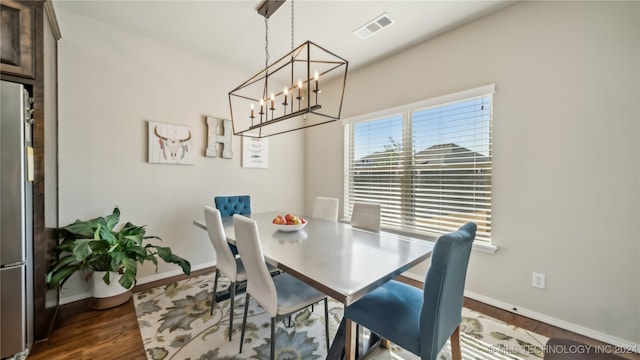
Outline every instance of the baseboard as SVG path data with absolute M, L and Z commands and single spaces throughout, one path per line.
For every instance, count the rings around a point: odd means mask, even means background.
M 640 346 L 630 341 L 606 334 L 584 327 L 527 309 L 520 308 L 497 300 L 492 298 L 469 291 L 464 291 L 465 298 L 473 300 L 479 304 L 485 304 L 478 309 L 474 309 L 478 306 L 471 306 L 474 310 L 486 311 L 488 307 L 492 307 L 498 311 L 498 314 L 487 312 L 490 315 L 506 322 L 512 323 L 514 318 L 505 315 L 510 314 L 521 319 L 528 318 L 539 324 L 546 324 L 550 327 L 559 329 L 565 333 L 574 333 L 582 339 L 592 339 L 604 343 L 612 345 L 622 350 L 621 352 L 634 352 L 640 354 Z M 422 289 L 423 283 L 423 278 L 415 274 L 409 272 L 405 272 L 397 279 Z M 465 307 L 467 307 L 467 300 L 465 300 Z M 535 329 L 528 329 L 535 331 Z
M 424 276 L 421 276 L 410 272 L 408 271 L 403 273 L 399 276 L 402 276 L 418 282 L 423 283 L 424 281 Z
M 640 352 L 638 344 L 630 341 L 606 334 L 581 326 L 543 314 L 527 309 L 511 305 L 492 298 L 469 291 L 465 291 L 465 297 L 467 297 L 503 310 L 507 312 L 512 313 L 526 317 L 566 330 L 597 340 L 613 345 L 622 349 L 629 349 L 637 353 Z
M 59 305 L 63 305 L 74 302 L 90 298 L 92 297 L 92 293 L 90 292 L 85 292 L 83 293 L 77 294 L 70 296 L 64 297 L 60 297 L 59 301 Z

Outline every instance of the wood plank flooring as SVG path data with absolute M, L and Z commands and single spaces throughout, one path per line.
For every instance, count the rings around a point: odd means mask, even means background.
M 61 306 L 56 319 L 53 330 L 48 340 L 35 344 L 27 359 L 31 360 L 94 359 L 113 359 L 146 360 L 146 354 L 142 343 L 132 298 L 127 303 L 111 309 L 103 310 L 93 310 L 88 307 L 89 299 Z
M 94 310 L 89 308 L 89 299 L 61 306 L 52 331 L 48 340 L 35 344 L 27 360 L 60 360 L 64 359 L 83 360 L 119 359 L 126 360 L 147 360 L 138 326 L 135 310 L 132 299 L 120 306 L 105 310 Z M 558 337 L 575 340 L 589 345 L 600 345 L 604 343 L 547 324 L 490 306 L 471 299 L 465 298 L 464 306 L 468 308 L 517 326 L 550 337 Z M 185 276 L 180 276 L 134 287 L 134 291 L 142 291 L 146 289 L 167 284 L 186 278 Z M 628 359 L 640 360 L 640 355 L 634 354 L 618 354 Z M 212 272 L 211 268 L 192 273 L 193 276 Z M 404 280 L 421 288 L 421 283 L 416 283 L 405 278 Z
M 147 360 L 138 326 L 133 299 L 117 307 L 104 310 L 94 310 L 89 307 L 90 298 L 78 302 L 62 305 L 59 310 L 51 333 L 48 339 L 34 345 L 27 360 L 100 360 L 104 359 L 133 360 Z M 162 280 L 135 286 L 133 292 L 143 291 L 147 289 L 168 284 L 185 279 L 186 275 L 181 275 Z M 192 271 L 192 277 L 213 272 L 215 268 Z

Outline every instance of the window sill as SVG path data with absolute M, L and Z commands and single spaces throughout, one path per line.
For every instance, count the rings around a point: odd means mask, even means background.
M 384 227 L 380 230 L 387 232 L 405 236 L 417 239 L 434 242 L 437 240 L 437 236 L 432 236 L 424 234 L 420 234 L 407 231 L 403 231 L 396 228 L 388 228 Z M 475 251 L 492 254 L 498 252 L 498 246 L 490 243 L 474 241 L 472 248 Z M 349 224 L 350 219 L 346 218 L 343 218 L 338 221 Z
M 490 253 L 492 254 L 497 252 L 498 248 L 496 245 L 492 244 L 474 242 L 472 248 L 474 250 L 479 252 Z

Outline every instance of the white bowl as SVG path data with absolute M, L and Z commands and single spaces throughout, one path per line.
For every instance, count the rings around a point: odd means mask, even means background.
M 298 231 L 302 229 L 306 226 L 308 222 L 305 222 L 305 223 L 294 225 L 284 225 L 274 224 L 279 231 L 288 232 Z

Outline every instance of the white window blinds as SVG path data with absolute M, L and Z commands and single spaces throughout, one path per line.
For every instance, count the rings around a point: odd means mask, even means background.
M 491 132 L 493 87 L 483 89 L 483 94 L 474 96 L 464 91 L 462 98 L 442 97 L 437 102 L 433 99 L 403 107 L 401 112 L 384 114 L 371 120 L 361 117 L 359 122 L 348 123 L 345 127 L 345 216 L 350 217 L 353 202 L 369 202 L 381 204 L 382 212 L 381 223 L 383 227 L 418 233 L 437 235 L 454 231 L 466 222 L 473 221 L 479 226 L 475 241 L 491 243 Z

